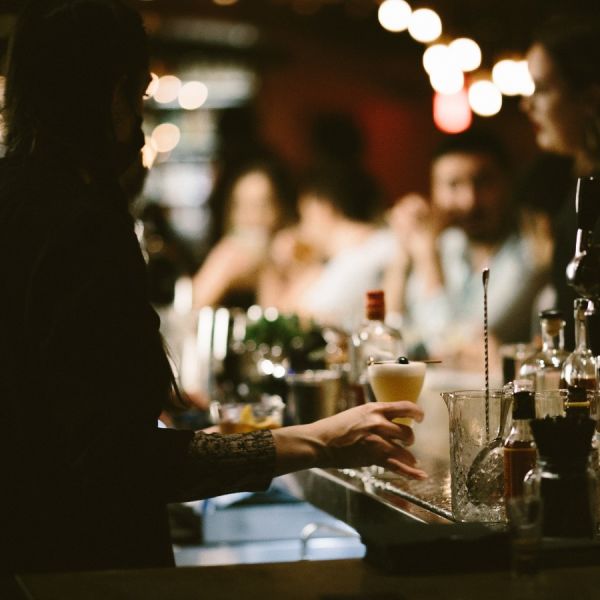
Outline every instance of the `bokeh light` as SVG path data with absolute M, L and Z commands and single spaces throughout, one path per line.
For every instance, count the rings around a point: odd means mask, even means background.
M 175 125 L 171 123 L 164 123 L 159 125 L 152 131 L 151 142 L 156 151 L 163 153 L 169 152 L 175 148 L 179 142 L 181 135 L 179 128 Z
M 520 90 L 519 93 L 524 96 L 530 96 L 534 93 L 535 89 L 535 85 L 530 73 L 528 66 L 527 60 L 522 60 L 517 62 L 516 72 L 519 80 L 519 86 Z
M 408 29 L 411 36 L 417 41 L 427 43 L 434 41 L 442 34 L 442 25 L 440 17 L 432 9 L 422 8 L 416 10 L 411 14 Z
M 159 77 L 153 72 L 149 74 L 151 79 L 150 81 L 144 95 L 146 99 L 152 98 L 155 94 L 159 86 Z
M 438 70 L 446 68 L 447 65 L 451 64 L 452 58 L 448 47 L 444 44 L 434 44 L 426 49 L 423 55 L 423 65 L 425 70 L 429 75 Z
M 142 162 L 143 166 L 147 169 L 151 169 L 155 161 L 157 155 L 157 151 L 150 139 L 147 139 L 145 144 L 142 148 Z
M 459 38 L 452 41 L 449 45 L 449 50 L 453 59 L 459 67 L 465 72 L 469 72 L 475 70 L 480 66 L 482 58 L 481 50 L 478 44 L 470 38 Z
M 382 27 L 391 32 L 400 32 L 406 30 L 408 27 L 412 11 L 410 5 L 404 0 L 384 0 L 379 7 L 378 12 L 378 20 Z
M 181 107 L 187 110 L 194 110 L 199 108 L 206 102 L 208 95 L 208 88 L 204 83 L 197 81 L 191 81 L 182 86 L 178 96 L 179 103 Z
M 441 94 L 451 95 L 460 91 L 464 85 L 464 76 L 462 71 L 456 67 L 449 66 L 446 68 L 434 70 L 430 76 L 430 82 L 433 89 Z
M 492 81 L 486 80 L 480 80 L 475 82 L 469 87 L 468 94 L 469 105 L 476 114 L 487 117 L 492 116 L 498 113 L 502 106 L 502 95 L 499 89 Z
M 505 59 L 496 63 L 492 70 L 492 80 L 502 94 L 509 96 L 517 95 L 520 93 L 519 76 L 519 68 L 516 62 L 510 59 Z
M 443 132 L 454 134 L 464 131 L 469 128 L 472 122 L 472 112 L 469 104 L 467 92 L 464 89 L 455 94 L 450 95 L 435 93 L 433 101 L 433 117 L 435 125 Z
M 172 75 L 167 75 L 159 78 L 157 89 L 154 94 L 154 100 L 159 103 L 166 104 L 176 100 L 180 91 L 182 85 L 180 79 Z

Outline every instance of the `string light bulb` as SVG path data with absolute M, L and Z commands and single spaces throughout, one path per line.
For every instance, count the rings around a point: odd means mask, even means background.
M 454 134 L 464 131 L 469 128 L 472 122 L 472 112 L 469 104 L 466 90 L 462 89 L 458 93 L 449 95 L 436 93 L 433 99 L 433 119 L 436 126 L 443 132 Z
M 422 8 L 416 10 L 411 14 L 408 27 L 409 34 L 417 41 L 424 43 L 432 42 L 441 36 L 442 30 L 442 26 L 441 19 L 435 11 L 426 8 Z
M 488 117 L 492 116 L 498 113 L 502 106 L 502 95 L 499 89 L 492 81 L 486 80 L 479 80 L 470 85 L 468 92 L 468 99 L 471 109 L 477 114 L 481 116 Z
M 464 76 L 461 70 L 456 67 L 454 68 L 449 67 L 449 68 L 440 69 L 433 72 L 430 76 L 430 82 L 433 89 L 440 94 L 450 95 L 458 93 L 464 87 Z
M 452 60 L 448 46 L 444 44 L 435 44 L 428 47 L 423 54 L 423 66 L 426 72 L 430 75 L 437 70 L 445 68 Z
M 379 22 L 384 29 L 393 32 L 400 32 L 406 30 L 408 27 L 412 11 L 410 5 L 404 0 L 384 0 L 380 5 L 378 11 L 378 18 Z
M 462 71 L 467 72 L 473 71 L 480 66 L 482 58 L 481 50 L 478 44 L 472 39 L 463 37 L 453 40 L 448 47 L 453 59 Z

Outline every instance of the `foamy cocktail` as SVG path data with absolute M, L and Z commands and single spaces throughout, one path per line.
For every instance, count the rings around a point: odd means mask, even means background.
M 408 361 L 404 358 L 397 361 L 375 361 L 368 365 L 368 373 L 369 381 L 375 397 L 378 402 L 392 402 L 402 400 L 410 401 L 416 403 L 423 386 L 426 369 L 426 363 L 417 361 Z M 404 417 L 392 419 L 396 423 L 412 425 L 412 418 Z

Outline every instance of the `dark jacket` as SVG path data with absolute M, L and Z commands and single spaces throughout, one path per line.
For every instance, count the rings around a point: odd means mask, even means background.
M 2 563 L 11 570 L 30 571 L 165 566 L 173 563 L 164 504 L 177 498 L 192 432 L 157 429 L 157 420 L 169 391 L 169 368 L 159 334 L 159 319 L 147 301 L 145 267 L 125 201 L 117 186 L 91 186 L 52 159 L 0 160 L 0 400 L 2 404 L 1 462 L 2 488 L 0 503 Z

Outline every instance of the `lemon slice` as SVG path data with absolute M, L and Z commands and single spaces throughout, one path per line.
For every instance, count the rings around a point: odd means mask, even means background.
M 238 422 L 242 424 L 253 425 L 255 424 L 255 420 L 252 411 L 252 406 L 249 404 L 245 404 L 240 413 Z

